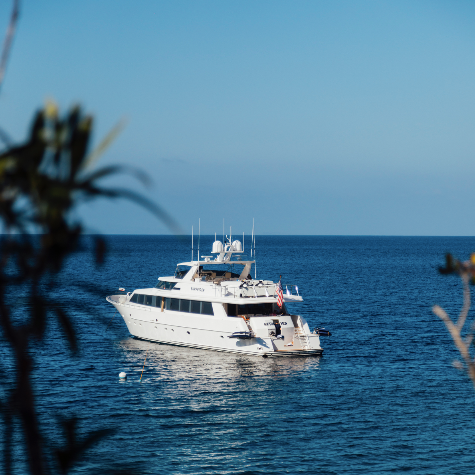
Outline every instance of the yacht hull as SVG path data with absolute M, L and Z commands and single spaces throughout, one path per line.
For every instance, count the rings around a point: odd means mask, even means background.
M 233 353 L 247 354 L 257 356 L 276 357 L 317 356 L 322 354 L 318 335 L 308 335 L 306 347 L 302 347 L 297 340 L 294 346 L 288 346 L 272 338 L 260 337 L 245 339 L 228 338 L 235 332 L 248 330 L 243 319 L 237 318 L 211 316 L 207 317 L 163 311 L 159 308 L 134 305 L 127 302 L 125 296 L 109 296 L 106 300 L 114 306 L 122 317 L 131 335 L 137 338 L 164 344 Z

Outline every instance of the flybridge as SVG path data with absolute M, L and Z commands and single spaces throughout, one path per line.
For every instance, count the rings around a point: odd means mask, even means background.
M 179 263 L 175 273 L 174 279 L 179 279 L 184 285 L 180 285 L 180 291 L 194 291 L 207 292 L 221 298 L 266 298 L 270 301 L 275 300 L 276 286 L 272 281 L 252 279 L 251 272 L 252 265 L 257 261 L 245 259 L 243 245 L 240 240 L 233 240 L 230 228 L 230 237 L 226 236 L 227 242 L 218 241 L 215 234 L 215 240 L 212 245 L 211 256 L 198 256 L 202 259 Z M 285 286 L 284 301 L 301 301 L 303 297 L 299 296 L 297 285 Z M 255 255 L 255 239 L 253 226 L 251 253 Z M 199 283 L 206 288 L 187 287 L 192 281 L 195 285 Z M 233 259 L 233 254 L 237 254 L 237 259 Z

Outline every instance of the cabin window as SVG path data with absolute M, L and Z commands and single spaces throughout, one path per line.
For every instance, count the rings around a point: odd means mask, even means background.
M 214 315 L 212 306 L 211 302 L 192 301 L 185 299 L 179 299 L 165 298 L 165 306 L 166 310 L 178 311 L 186 313 L 202 314 L 207 315 Z M 160 306 L 159 302 L 159 298 L 157 298 L 157 306 Z
M 284 303 L 282 308 L 278 307 L 277 303 L 273 303 L 249 304 L 244 305 L 228 304 L 227 308 L 227 312 L 228 316 L 247 315 L 289 315 L 286 308 Z
M 150 306 L 157 307 L 161 307 L 161 305 L 162 297 L 158 297 L 150 295 L 139 294 L 135 294 L 131 297 L 130 301 L 131 303 L 135 303 Z
M 170 300 L 169 306 L 169 310 L 175 311 L 179 311 L 180 309 L 180 299 L 168 299 L 166 300 Z
M 201 312 L 201 302 L 199 301 L 191 301 L 191 313 L 198 314 L 202 313 Z
M 202 302 L 201 314 L 210 315 L 214 315 L 213 311 L 212 304 L 211 302 Z
M 190 300 L 180 299 L 180 310 L 181 312 L 185 312 L 189 313 L 190 311 Z

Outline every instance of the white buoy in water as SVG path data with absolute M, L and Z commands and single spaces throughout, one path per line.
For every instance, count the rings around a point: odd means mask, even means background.
M 124 380 L 127 378 L 127 374 L 125 372 L 121 372 L 119 375 L 119 379 Z

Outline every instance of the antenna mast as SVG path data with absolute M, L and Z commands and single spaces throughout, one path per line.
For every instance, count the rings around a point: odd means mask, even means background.
M 200 248 L 200 217 L 199 219 L 199 234 L 198 249 L 198 262 L 199 264 L 200 256 L 200 254 L 199 256 L 200 252 L 199 250 Z
M 193 261 L 194 254 L 193 251 L 193 224 L 192 227 L 192 237 L 191 235 L 192 239 L 192 263 Z
M 256 252 L 255 247 L 255 242 L 256 238 L 255 233 L 253 233 L 254 241 L 254 260 L 256 261 L 255 264 L 255 279 L 257 279 L 257 263 L 255 255 Z M 254 230 L 254 217 L 253 219 L 253 232 Z
M 253 224 L 251 238 L 251 258 L 252 260 L 253 253 L 252 246 L 253 248 L 254 232 L 254 217 L 253 219 Z

